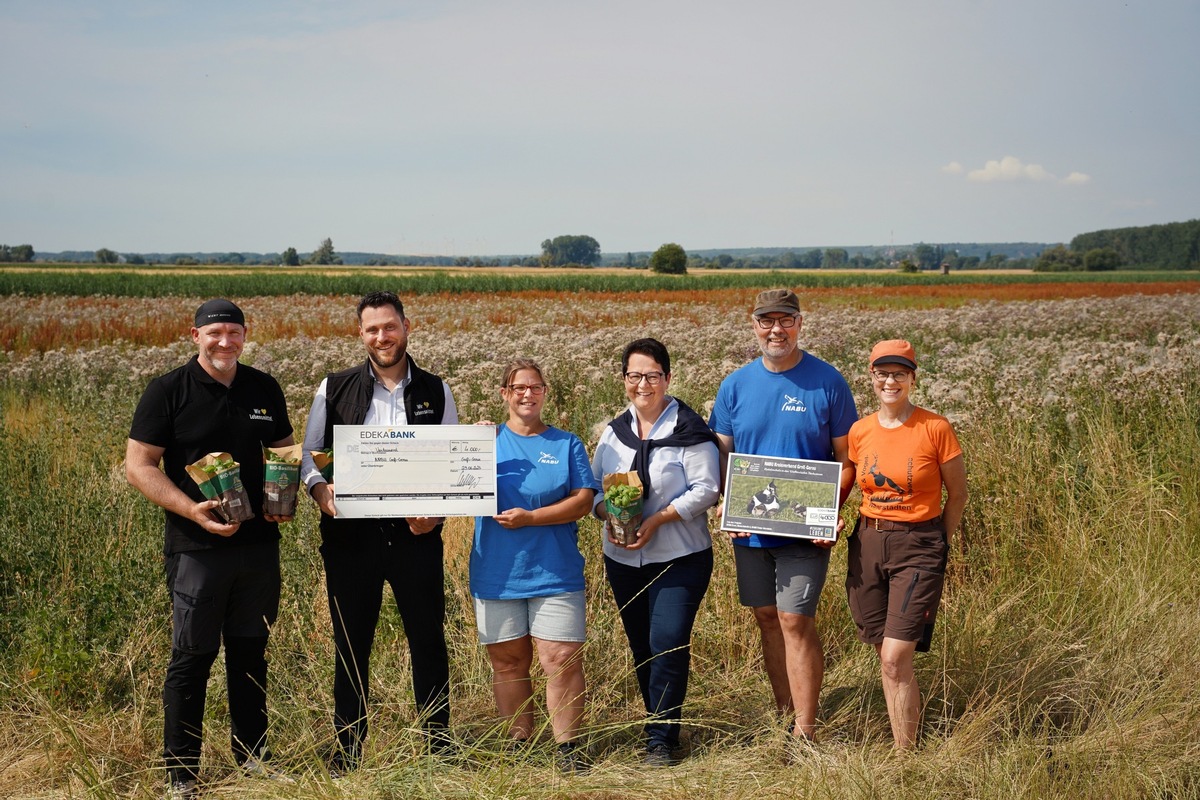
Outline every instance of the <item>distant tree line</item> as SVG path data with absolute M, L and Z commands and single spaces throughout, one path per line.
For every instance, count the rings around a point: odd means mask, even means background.
M 817 270 L 848 269 L 907 269 L 915 272 L 924 270 L 1019 269 L 1031 267 L 1031 258 L 1011 258 L 1005 255 L 988 253 L 983 257 L 975 255 L 962 255 L 946 246 L 921 243 L 909 248 L 879 248 L 851 253 L 845 248 L 813 248 L 805 250 L 788 250 L 775 254 L 759 254 L 740 256 L 723 253 L 710 255 L 692 254 L 687 257 L 688 268 L 729 269 Z M 632 254 L 628 255 L 629 266 L 647 266 Z
M 1190 221 L 1096 231 L 1078 235 L 1071 240 L 1069 252 L 1083 262 L 1092 253 L 1112 251 L 1103 257 L 1106 263 L 1114 259 L 1117 266 L 1136 268 L 1171 269 L 1200 269 L 1200 219 Z
M 313 252 L 305 254 L 290 246 L 279 253 L 121 253 L 105 247 L 92 252 L 62 252 L 53 257 L 62 262 L 93 262 L 109 264 L 220 265 L 326 265 L 488 267 L 594 266 L 600 264 L 638 269 L 677 268 L 679 257 L 671 245 L 683 252 L 683 272 L 690 268 L 791 270 L 798 269 L 897 269 L 906 261 L 918 270 L 962 269 L 1030 268 L 1034 260 L 986 251 L 984 255 L 962 255 L 957 248 L 970 249 L 976 245 L 919 244 L 906 247 L 870 247 L 851 251 L 841 247 L 773 250 L 765 248 L 737 249 L 730 252 L 711 251 L 686 253 L 681 246 L 670 242 L 655 263 L 655 253 L 627 253 L 623 256 L 601 255 L 599 241 L 588 235 L 566 235 L 543 240 L 541 254 L 498 257 L 389 255 L 337 252 L 330 237 L 323 240 Z M 33 248 L 27 244 L 0 250 L 0 261 L 34 260 Z
M 1117 251 L 1110 247 L 1093 248 L 1082 253 L 1059 244 L 1045 250 L 1034 263 L 1034 270 L 1042 272 L 1092 271 L 1114 270 L 1123 265 Z
M 1200 269 L 1200 220 L 1098 231 L 1074 236 L 1069 247 L 1060 244 L 1050 247 L 1028 243 L 992 244 L 1018 256 L 982 250 L 984 246 L 970 243 L 864 247 L 851 250 L 841 247 L 782 249 L 755 248 L 688 253 L 673 242 L 652 253 L 601 254 L 599 241 L 588 235 L 563 235 L 542 241 L 540 255 L 493 257 L 443 256 L 385 256 L 359 252 L 345 257 L 335 250 L 331 238 L 325 238 L 312 253 L 306 255 L 289 246 L 280 253 L 154 254 L 122 254 L 105 247 L 92 252 L 69 252 L 50 255 L 60 261 L 141 264 L 272 264 L 293 266 L 355 264 L 390 266 L 420 265 L 456 267 L 545 266 L 591 266 L 602 264 L 660 271 L 687 270 L 692 268 L 798 270 L 865 269 L 918 271 L 935 270 L 950 271 L 999 268 L 1050 271 L 1136 269 Z M 32 263 L 36 256 L 32 245 L 0 245 L 0 263 Z
M 844 269 L 898 269 L 904 261 L 913 265 L 913 271 L 935 270 L 943 267 L 956 270 L 967 269 L 1030 268 L 1030 258 L 1010 258 L 1006 255 L 987 253 L 985 257 L 961 255 L 944 245 L 919 244 L 911 248 L 880 248 L 874 251 L 863 250 L 852 254 L 845 248 L 813 248 L 802 250 L 785 250 L 774 253 L 757 252 L 745 255 L 716 252 L 686 254 L 685 268 L 734 270 L 743 269 L 795 270 Z M 653 270 L 654 258 L 655 254 L 627 253 L 624 259 L 614 260 L 611 255 L 606 258 L 606 265 Z
M 67 257 L 74 254 L 58 254 L 61 261 L 89 260 L 103 264 L 117 264 L 122 263 L 134 265 L 161 264 L 181 266 L 204 265 L 232 265 L 251 264 L 297 266 L 302 264 L 339 265 L 344 262 L 334 249 L 331 238 L 326 238 L 310 255 L 303 257 L 293 247 L 288 247 L 280 254 L 247 254 L 236 252 L 209 254 L 141 254 L 133 253 L 123 254 L 108 248 L 100 248 L 93 253 L 91 259 Z
M 5 263 L 30 263 L 34 261 L 35 252 L 31 245 L 25 244 L 12 246 L 0 244 L 0 262 Z

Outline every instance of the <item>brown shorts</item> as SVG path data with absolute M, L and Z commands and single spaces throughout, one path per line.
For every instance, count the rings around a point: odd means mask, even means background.
M 861 641 L 872 644 L 881 644 L 884 638 L 918 642 L 918 650 L 927 651 L 943 587 L 947 550 L 946 533 L 940 517 L 920 523 L 891 525 L 886 521 L 876 522 L 861 516 L 849 543 L 846 586 L 850 609 Z

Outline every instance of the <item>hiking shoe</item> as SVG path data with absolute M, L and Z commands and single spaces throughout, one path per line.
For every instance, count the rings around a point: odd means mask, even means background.
M 585 773 L 591 769 L 592 764 L 584 748 L 575 740 L 558 744 L 554 757 L 555 765 L 561 773 L 568 775 Z
M 166 792 L 164 796 L 165 800 L 196 800 L 199 796 L 196 779 L 189 779 L 187 780 L 173 780 L 169 781 Z
M 664 743 L 656 743 L 648 746 L 645 755 L 644 762 L 647 766 L 654 767 L 663 767 L 672 766 L 678 763 L 678 759 L 675 758 L 670 747 Z

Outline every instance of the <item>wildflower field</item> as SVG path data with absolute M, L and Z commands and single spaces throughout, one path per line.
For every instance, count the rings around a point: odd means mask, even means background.
M 932 651 L 916 658 L 924 704 L 923 741 L 916 754 L 894 756 L 874 650 L 856 641 L 844 596 L 845 546 L 837 546 L 818 617 L 827 661 L 816 753 L 789 760 L 785 725 L 775 719 L 750 613 L 737 605 L 730 546 L 718 538 L 713 583 L 697 621 L 685 735 L 691 754 L 680 766 L 648 771 L 639 758 L 641 708 L 628 649 L 603 576 L 597 525 L 581 523 L 581 544 L 588 561 L 588 742 L 597 767 L 585 776 L 562 777 L 546 759 L 507 756 L 494 715 L 486 656 L 477 642 L 466 576 L 471 523 L 452 519 L 445 533 L 454 730 L 467 757 L 454 765 L 419 757 L 405 645 L 395 608 L 385 610 L 375 648 L 371 736 L 363 770 L 334 783 L 322 768 L 331 733 L 333 655 L 312 502 L 283 530 L 283 600 L 269 650 L 271 745 L 295 784 L 243 780 L 232 767 L 220 661 L 210 685 L 203 776 L 205 797 L 332 798 L 365 797 L 822 798 L 1200 797 L 1200 280 L 1175 272 L 1168 279 L 1116 274 L 1088 282 L 995 280 L 828 284 L 799 289 L 805 309 L 801 346 L 843 370 L 863 413 L 875 410 L 864 361 L 878 338 L 910 338 L 922 361 L 915 401 L 953 419 L 966 453 L 971 499 L 956 543 Z M 163 272 L 157 291 L 0 286 L 0 798 L 152 798 L 162 794 L 160 690 L 171 641 L 169 604 L 161 570 L 162 514 L 125 483 L 122 461 L 130 417 L 145 383 L 189 358 L 188 321 L 205 295 Z M 591 450 L 608 420 L 626 406 L 617 358 L 628 340 L 650 334 L 668 344 L 673 362 L 672 394 L 707 412 L 722 377 L 758 355 L 747 312 L 756 289 L 780 284 L 779 274 L 713 287 L 697 281 L 607 290 L 597 283 L 491 287 L 487 284 L 408 290 L 407 279 L 380 272 L 316 292 L 223 289 L 246 310 L 251 335 L 242 360 L 273 374 L 284 388 L 298 433 L 321 377 L 362 359 L 352 308 L 364 288 L 392 288 L 403 296 L 413 327 L 408 348 L 419 364 L 447 378 L 464 421 L 504 418 L 496 389 L 501 365 L 517 354 L 538 358 L 551 385 L 546 420 L 580 435 Z

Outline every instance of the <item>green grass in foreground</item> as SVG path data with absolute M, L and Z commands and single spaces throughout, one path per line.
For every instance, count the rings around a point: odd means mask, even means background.
M 258 296 L 304 294 L 363 294 L 378 289 L 382 275 L 404 273 L 395 280 L 406 295 L 444 293 L 538 291 L 557 292 L 591 291 L 604 292 L 641 292 L 751 288 L 781 285 L 810 288 L 833 288 L 868 286 L 953 285 L 967 283 L 1002 284 L 1051 284 L 1055 283 L 1188 281 L 1200 279 L 1200 273 L 1179 271 L 1133 271 L 1094 273 L 1003 273 L 961 272 L 950 275 L 930 274 L 907 275 L 894 272 L 847 272 L 799 271 L 746 273 L 733 271 L 675 276 L 657 275 L 649 272 L 601 273 L 586 271 L 548 274 L 512 273 L 489 270 L 467 273 L 454 273 L 438 270 L 398 270 L 337 268 L 284 269 L 276 267 L 238 267 L 216 272 L 208 268 L 192 273 L 183 267 L 161 272 L 101 266 L 84 272 L 76 265 L 40 266 L 32 270 L 0 270 L 0 294 L 152 297 L 157 296 Z
M 272 736 L 282 764 L 300 779 L 292 785 L 250 783 L 238 777 L 228 759 L 225 701 L 219 662 L 211 682 L 204 772 L 212 797 L 326 798 L 365 797 L 829 798 L 1195 797 L 1200 785 L 1200 681 L 1196 676 L 1198 532 L 1192 511 L 1200 504 L 1200 423 L 1193 404 L 1136 421 L 1101 406 L 1075 451 L 1035 423 L 1015 419 L 965 438 L 977 484 L 967 523 L 969 550 L 956 554 L 934 653 L 917 660 L 926 703 L 925 746 L 917 756 L 892 757 L 874 654 L 854 640 L 841 593 L 845 548 L 838 549 L 820 614 L 829 662 L 821 708 L 823 744 L 818 753 L 789 765 L 783 726 L 772 721 L 750 620 L 734 599 L 732 561 L 721 546 L 714 583 L 696 632 L 694 681 L 688 707 L 692 758 L 674 770 L 646 771 L 637 761 L 639 711 L 627 652 L 600 570 L 594 523 L 582 529 L 589 562 L 589 739 L 599 767 L 588 776 L 559 777 L 542 754 L 519 759 L 504 754 L 465 587 L 465 525 L 448 538 L 449 633 L 455 676 L 455 729 L 466 744 L 467 763 L 444 765 L 417 756 L 403 634 L 393 609 L 386 610 L 375 649 L 372 740 L 364 769 L 338 785 L 324 777 L 332 666 L 312 504 L 285 530 L 284 603 L 271 646 Z M 3 657 L 0 796 L 154 798 L 159 789 L 160 682 L 169 642 L 169 612 L 158 563 L 160 514 L 127 488 L 113 465 L 120 438 L 106 418 L 88 414 L 69 422 L 66 400 L 4 396 L 5 408 L 38 426 L 6 425 L 0 457 L 7 488 L 2 501 L 0 635 L 8 644 Z

